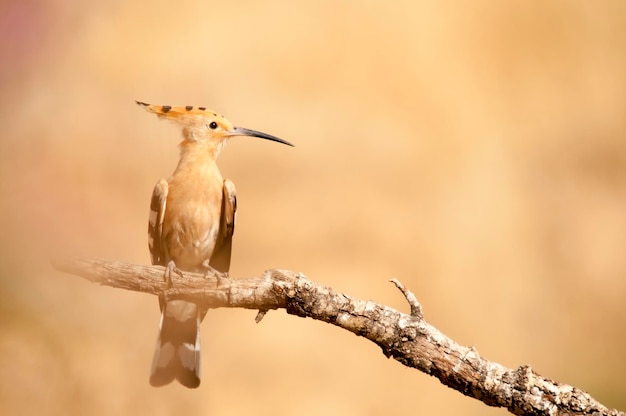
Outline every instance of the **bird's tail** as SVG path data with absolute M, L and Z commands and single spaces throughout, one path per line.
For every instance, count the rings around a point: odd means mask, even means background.
M 189 388 L 195 388 L 199 386 L 201 361 L 200 356 L 200 329 L 201 315 L 196 304 L 180 300 L 174 300 L 163 303 L 159 336 L 156 344 L 149 384 L 156 387 L 166 385 L 176 379 L 183 385 Z

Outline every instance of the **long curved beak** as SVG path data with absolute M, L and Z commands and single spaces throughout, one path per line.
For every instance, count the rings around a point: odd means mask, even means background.
M 233 136 L 247 136 L 260 138 L 277 142 L 290 146 L 294 147 L 294 145 L 284 140 L 274 136 L 264 133 L 253 130 L 240 127 L 234 127 L 230 135 Z

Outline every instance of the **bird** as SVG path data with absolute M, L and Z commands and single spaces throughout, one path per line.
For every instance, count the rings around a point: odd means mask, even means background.
M 171 120 L 182 127 L 183 140 L 180 144 L 180 158 L 177 166 L 168 180 L 162 179 L 157 182 L 152 193 L 148 228 L 149 248 L 152 264 L 165 266 L 165 278 L 171 285 L 171 274 L 174 272 L 184 277 L 183 271 L 215 274 L 228 278 L 237 205 L 236 192 L 233 182 L 223 178 L 215 161 L 229 139 L 236 136 L 247 136 L 260 138 L 292 146 L 289 142 L 274 136 L 253 130 L 235 126 L 224 117 L 205 107 L 157 105 L 136 101 L 139 106 L 163 119 Z M 159 301 L 161 312 L 160 327 L 151 368 L 150 385 L 157 387 L 167 385 L 175 379 L 181 384 L 189 388 L 197 388 L 200 384 L 201 351 L 200 346 L 200 324 L 208 310 L 186 300 L 167 300 L 161 295 Z

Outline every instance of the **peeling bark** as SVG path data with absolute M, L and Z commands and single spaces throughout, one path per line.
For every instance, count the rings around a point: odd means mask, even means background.
M 255 309 L 259 311 L 255 320 L 259 323 L 269 310 L 283 308 L 290 314 L 320 320 L 350 331 L 379 345 L 385 355 L 439 379 L 441 383 L 490 406 L 503 407 L 517 415 L 626 415 L 622 412 L 605 407 L 585 392 L 573 386 L 562 384 L 539 375 L 525 364 L 513 370 L 481 357 L 475 348 L 460 345 L 423 320 L 422 308 L 415 296 L 396 279 L 392 281 L 405 297 L 411 308 L 410 315 L 374 302 L 356 299 L 310 280 L 300 273 L 274 269 L 268 270 L 260 277 L 245 279 L 234 279 L 206 276 L 196 273 L 184 272 L 184 277 L 174 276 L 171 287 L 163 280 L 164 267 L 158 266 L 144 266 L 98 259 L 61 259 L 53 263 L 57 269 L 104 285 L 157 295 L 163 294 L 170 299 L 186 299 L 211 308 L 225 307 Z

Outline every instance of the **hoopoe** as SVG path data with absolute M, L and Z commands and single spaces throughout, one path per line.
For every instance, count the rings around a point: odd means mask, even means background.
M 161 179 L 154 188 L 151 201 L 149 223 L 149 248 L 153 264 L 166 266 L 166 275 L 170 276 L 173 271 L 207 272 L 211 271 L 227 275 L 230 265 L 232 236 L 234 231 L 236 196 L 234 184 L 228 179 L 224 180 L 216 163 L 217 158 L 229 138 L 236 136 L 250 136 L 274 141 L 292 146 L 289 142 L 267 134 L 239 127 L 235 127 L 224 117 L 204 107 L 182 106 L 158 106 L 136 101 L 139 105 L 158 116 L 178 123 L 183 128 L 183 140 L 180 144 L 180 160 L 172 176 L 167 180 Z M 200 385 L 200 323 L 208 311 L 193 303 L 181 300 L 166 301 L 160 296 L 159 301 L 161 312 L 160 330 L 151 368 L 150 385 L 163 386 L 176 379 L 186 387 L 195 388 Z

